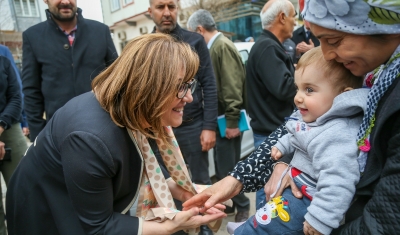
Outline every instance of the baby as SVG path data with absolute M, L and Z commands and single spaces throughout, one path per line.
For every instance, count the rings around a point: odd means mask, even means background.
M 303 55 L 297 65 L 295 73 L 295 83 L 297 87 L 297 93 L 294 100 L 298 110 L 289 117 L 286 126 L 288 133 L 279 139 L 277 143 L 271 150 L 271 157 L 276 160 L 285 155 L 294 152 L 294 156 L 285 173 L 288 172 L 303 194 L 303 198 L 299 199 L 293 196 L 290 189 L 285 189 L 282 196 L 273 198 L 244 223 L 238 227 L 233 223 L 228 223 L 228 232 L 233 233 L 232 228 L 237 227 L 234 234 L 330 234 L 333 229 L 338 227 L 351 203 L 360 175 L 357 159 L 358 151 L 356 137 L 366 105 L 365 101 L 368 93 L 368 89 L 355 89 L 362 87 L 363 79 L 353 75 L 340 63 L 325 60 L 320 47 L 316 47 Z

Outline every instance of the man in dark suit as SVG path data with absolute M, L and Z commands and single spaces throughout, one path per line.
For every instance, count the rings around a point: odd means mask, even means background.
M 44 0 L 48 7 L 46 11 L 47 20 L 28 28 L 23 34 L 23 60 L 22 81 L 24 97 L 24 106 L 30 130 L 30 140 L 33 141 L 56 111 L 74 97 L 91 90 L 91 82 L 104 68 L 112 63 L 118 57 L 108 26 L 99 22 L 83 18 L 81 9 L 77 8 L 76 0 Z
M 296 59 L 295 64 L 300 59 L 301 55 L 308 51 L 309 50 L 320 45 L 320 43 L 318 39 L 314 36 L 310 30 L 310 23 L 304 20 L 304 25 L 295 30 L 291 39 L 296 45 Z

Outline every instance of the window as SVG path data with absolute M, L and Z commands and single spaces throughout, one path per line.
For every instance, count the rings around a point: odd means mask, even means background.
M 116 11 L 116 10 L 120 9 L 120 0 L 111 0 L 111 12 Z
M 15 11 L 17 16 L 38 16 L 38 9 L 37 7 L 36 0 L 14 0 Z
M 124 5 L 125 5 L 129 4 L 133 2 L 133 0 L 123 0 Z
M 120 42 L 120 46 L 121 50 L 122 51 L 126 45 L 127 45 L 129 41 L 125 40 L 125 41 Z

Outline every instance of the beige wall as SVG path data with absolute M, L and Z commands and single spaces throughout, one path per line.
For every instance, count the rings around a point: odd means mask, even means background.
M 146 15 L 149 5 L 149 0 L 134 0 L 132 4 L 129 4 L 123 7 L 123 0 L 120 0 L 120 9 L 111 12 L 111 0 L 101 0 L 103 13 L 104 23 L 109 26 L 112 31 L 112 37 L 116 48 L 119 55 L 121 53 L 122 49 L 121 43 L 128 41 L 140 35 L 144 32 L 150 33 L 153 29 L 154 25 L 153 21 Z M 133 26 L 128 23 L 132 23 L 135 22 Z

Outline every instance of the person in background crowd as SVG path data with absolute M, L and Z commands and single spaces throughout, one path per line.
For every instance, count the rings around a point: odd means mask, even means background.
M 252 37 L 247 37 L 245 40 L 245 42 L 254 42 L 254 38 Z
M 8 235 L 39 234 L 72 234 L 76 235 L 91 234 L 170 234 L 178 230 L 195 228 L 226 216 L 223 212 L 215 208 L 206 215 L 199 215 L 199 207 L 183 212 L 176 211 L 172 197 L 183 201 L 195 194 L 190 189 L 191 182 L 177 144 L 170 126 L 176 127 L 182 123 L 182 112 L 186 104 L 192 101 L 193 78 L 199 66 L 199 58 L 188 45 L 164 34 L 148 34 L 135 38 L 127 45 L 119 58 L 93 80 L 92 86 L 93 90 L 72 99 L 56 112 L 31 146 L 17 168 L 10 181 L 6 196 Z M 177 173 L 179 177 L 165 179 L 155 158 L 150 141 L 156 144 L 167 165 L 171 165 L 170 174 Z M 138 199 L 137 213 L 134 217 L 126 213 Z M 171 212 L 176 214 L 172 217 L 168 216 Z M 152 217 L 151 212 L 159 214 Z
M 293 62 L 294 64 L 296 60 L 296 44 L 290 39 L 286 39 L 282 44 L 285 49 L 286 53 L 289 55 Z
M 22 90 L 22 83 L 20 75 L 20 72 L 16 65 L 14 61 L 14 59 L 10 51 L 7 46 L 1 45 L 0 46 L 0 55 L 4 56 L 9 59 L 14 70 L 19 84 L 21 89 L 22 105 L 23 108 L 23 100 L 24 96 Z M 22 109 L 20 122 L 21 124 L 22 131 L 24 135 L 25 136 L 29 136 L 29 129 L 28 124 L 26 119 L 26 115 L 23 109 Z
M 31 27 L 23 32 L 23 62 L 22 79 L 24 98 L 24 109 L 26 113 L 30 130 L 30 140 L 33 142 L 37 136 L 58 109 L 73 97 L 91 90 L 90 84 L 93 78 L 116 59 L 117 55 L 108 26 L 96 21 L 84 19 L 82 15 L 82 10 L 76 7 L 76 0 L 43 0 L 48 6 L 46 12 L 47 20 Z
M 339 2 L 329 5 L 321 1 L 319 6 L 310 0 L 306 0 L 303 15 L 304 19 L 310 22 L 312 32 L 320 41 L 325 60 L 334 60 L 340 63 L 353 74 L 357 76 L 365 75 L 365 87 L 371 87 L 366 101 L 367 107 L 363 120 L 356 138 L 360 151 L 358 158 L 361 177 L 356 189 L 354 200 L 346 214 L 344 224 L 337 229 L 333 230 L 332 234 L 394 234 L 400 230 L 399 216 L 400 206 L 398 199 L 400 195 L 400 165 L 400 101 L 400 35 L 400 23 L 387 15 L 400 15 L 400 1 L 387 1 L 373 4 L 360 0 L 356 0 L 352 2 Z M 188 208 L 195 205 L 204 205 L 203 211 L 220 201 L 224 201 L 243 191 L 254 191 L 260 188 L 260 184 L 270 179 L 265 187 L 267 197 L 276 191 L 278 196 L 289 184 L 293 193 L 296 197 L 301 198 L 302 194 L 287 174 L 283 177 L 281 187 L 277 189 L 276 185 L 286 168 L 284 162 L 276 164 L 272 175 L 272 167 L 274 162 L 270 159 L 270 152 L 271 148 L 282 133 L 286 133 L 284 128 L 278 128 L 260 147 L 244 161 L 238 163 L 230 175 L 185 203 L 184 206 Z M 350 9 L 341 15 L 336 14 L 338 9 Z M 291 158 L 286 158 L 281 161 L 289 162 Z M 267 174 L 261 174 L 260 171 L 267 171 Z
M 295 43 L 296 47 L 296 60 L 294 60 L 294 63 L 298 63 L 297 62 L 302 55 L 309 50 L 320 45 L 320 43 L 318 39 L 314 36 L 310 29 L 310 23 L 305 20 L 303 20 L 304 24 L 302 27 L 300 27 L 294 31 L 291 40 Z
M 217 181 L 223 178 L 234 168 L 236 163 L 240 160 L 241 146 L 241 133 L 238 127 L 241 109 L 245 108 L 245 69 L 243 65 L 241 57 L 234 44 L 220 32 L 218 32 L 215 22 L 210 12 L 200 9 L 192 14 L 189 18 L 187 24 L 189 30 L 201 34 L 204 38 L 210 51 L 211 59 L 216 79 L 218 99 L 218 115 L 225 115 L 226 121 L 226 129 L 221 138 L 220 130 L 217 130 L 216 141 L 216 145 L 214 149 L 214 156 Z M 249 215 L 250 200 L 243 193 L 232 198 L 234 203 L 232 207 L 224 211 L 227 213 L 234 213 L 236 206 L 237 212 L 235 219 L 236 222 L 246 221 Z
M 216 139 L 217 117 L 217 92 L 215 79 L 209 52 L 206 44 L 202 36 L 198 34 L 181 28 L 177 22 L 178 8 L 178 0 L 149 0 L 149 6 L 148 11 L 155 24 L 153 33 L 157 32 L 169 34 L 177 39 L 190 44 L 193 50 L 196 51 L 200 59 L 200 67 L 195 76 L 198 82 L 198 87 L 193 94 L 193 101 L 185 107 L 182 125 L 173 129 L 185 160 L 189 166 L 192 176 L 192 181 L 197 184 L 210 185 L 211 181 L 208 170 L 209 163 L 208 160 L 208 151 L 215 146 Z M 207 226 L 202 226 L 200 234 L 206 235 L 212 232 Z M 181 208 L 179 204 L 178 208 Z
M 295 107 L 293 101 L 296 91 L 294 83 L 294 67 L 292 59 L 290 58 L 282 44 L 285 40 L 291 38 L 295 22 L 296 12 L 292 3 L 287 0 L 270 0 L 264 6 L 260 14 L 262 25 L 264 30 L 251 49 L 246 69 L 246 82 L 248 98 L 248 112 L 251 119 L 250 124 L 253 131 L 255 149 L 265 140 L 265 138 L 284 122 L 284 118 L 290 115 Z M 256 206 L 258 206 L 265 196 L 262 189 L 256 196 Z
M 27 144 L 22 132 L 21 131 L 20 121 L 22 108 L 21 89 L 18 82 L 17 76 L 10 60 L 5 57 L 0 55 L 0 170 L 6 184 L 8 187 L 11 176 L 24 154 L 27 148 Z M 3 235 L 7 234 L 6 230 L 3 203 L 0 203 L 0 234 Z M 2 193 L 0 183 L 0 197 Z

